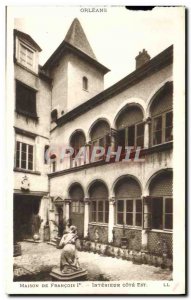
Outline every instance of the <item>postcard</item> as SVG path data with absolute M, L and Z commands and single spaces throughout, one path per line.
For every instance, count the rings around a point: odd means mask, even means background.
M 146 7 L 104 6 L 7 6 L 6 98 L 7 176 L 7 189 L 6 234 L 7 238 L 6 277 L 6 293 L 11 294 L 118 295 L 184 295 L 186 291 L 185 256 L 185 7 Z

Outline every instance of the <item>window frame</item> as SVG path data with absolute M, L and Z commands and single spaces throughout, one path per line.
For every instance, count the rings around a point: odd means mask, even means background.
M 103 156 L 96 158 L 96 161 L 103 160 L 105 156 L 107 153 L 108 147 L 111 146 L 111 140 L 110 133 L 108 133 L 95 139 L 91 140 L 90 153 L 90 157 L 91 157 L 94 145 L 95 147 L 99 147 L 100 146 L 105 148 L 105 154 L 104 152 Z M 103 145 L 100 145 L 100 140 L 102 140 L 103 138 Z M 98 143 L 96 146 L 95 143 L 96 143 L 98 142 Z
M 139 146 L 142 150 L 144 147 L 144 139 L 145 127 L 145 123 L 146 122 L 142 121 L 134 124 L 132 124 L 130 125 L 122 128 L 117 130 L 119 131 L 118 132 L 122 131 L 123 130 L 124 130 L 125 138 L 125 147 L 130 147 L 130 146 L 129 144 L 128 146 L 128 138 L 129 134 L 128 131 L 130 127 L 134 126 L 134 145 L 130 145 L 135 148 L 137 147 L 137 138 L 139 137 L 143 137 L 143 147 Z M 143 126 L 143 135 L 137 136 L 137 127 L 142 124 Z
M 34 145 L 19 141 L 18 139 L 16 142 L 16 146 L 15 163 L 15 167 L 20 169 L 30 171 L 34 171 Z M 26 163 L 26 168 L 22 167 L 22 161 L 25 161 L 25 160 L 22 160 L 22 153 L 24 153 L 24 151 L 22 151 L 23 146 L 21 145 L 26 145 Z M 29 155 L 30 155 L 29 151 L 29 147 L 32 147 L 32 161 L 29 160 Z M 32 168 L 29 168 L 29 163 L 32 162 Z M 17 150 L 17 146 L 19 142 L 19 151 Z M 17 152 L 19 152 L 19 156 L 17 159 Z M 17 165 L 17 160 L 19 163 L 19 165 Z
M 152 116 L 151 119 L 151 145 L 154 146 L 160 145 L 166 143 L 171 142 L 173 141 L 173 137 L 172 140 L 166 141 L 166 128 L 170 128 L 171 127 L 166 127 L 166 116 L 168 113 L 172 113 L 172 132 L 173 130 L 173 110 L 171 109 L 172 110 L 168 110 L 156 115 Z M 157 131 L 154 131 L 154 120 L 159 117 L 162 117 L 161 135 L 161 143 L 154 144 L 154 133 Z
M 173 196 L 148 196 L 143 198 L 143 229 L 147 229 L 155 231 L 173 232 Z M 153 208 L 153 203 L 157 198 L 162 200 L 162 229 L 158 228 L 153 228 L 153 221 L 152 223 L 153 215 L 153 211 L 152 206 Z M 167 228 L 165 228 L 165 218 L 166 214 L 168 214 L 172 215 L 172 227 L 171 229 Z M 166 199 L 171 199 L 172 203 L 172 212 L 170 213 L 166 213 L 165 210 L 165 205 Z M 150 224 L 147 226 L 145 226 L 145 218 L 147 218 L 147 220 L 146 221 Z M 147 212 L 145 212 L 145 205 L 147 205 Z
M 71 210 L 72 214 L 76 214 L 80 215 L 84 214 L 84 202 L 79 200 L 73 200 L 72 198 L 71 206 Z M 81 212 L 81 210 L 83 207 L 83 212 Z M 75 211 L 74 209 L 75 207 Z
M 37 90 L 27 85 L 21 81 L 19 80 L 15 80 L 15 111 L 19 114 L 21 114 L 33 119 L 38 120 L 37 111 Z M 35 103 L 35 111 L 33 112 L 26 110 L 21 107 L 19 107 L 18 102 L 18 98 L 17 89 L 19 89 L 19 85 L 22 89 L 22 86 L 25 90 L 26 88 L 29 92 L 33 93 L 33 95 Z
M 19 37 L 18 42 L 18 63 L 22 65 L 24 67 L 31 71 L 36 72 L 34 73 L 38 73 L 37 62 L 37 51 L 30 45 L 21 39 Z M 32 66 L 28 65 L 27 63 L 23 63 L 21 59 L 21 50 L 22 48 L 20 47 L 23 47 L 27 50 L 33 53 Z
M 88 84 L 89 86 L 88 82 L 88 78 L 85 76 L 83 76 L 82 81 L 82 87 L 84 91 L 88 91 Z
M 109 202 L 108 198 L 90 198 L 90 222 L 93 223 L 108 224 L 109 222 Z M 99 209 L 99 203 L 102 202 L 103 204 L 103 209 L 101 212 Z M 102 212 L 103 221 L 98 221 L 99 219 L 99 213 Z M 97 203 L 96 204 L 96 209 L 94 210 L 92 210 L 93 202 Z M 95 213 L 95 221 L 92 217 L 92 213 Z M 106 217 L 106 216 L 108 213 L 108 221 Z M 108 207 L 108 210 L 105 208 Z M 107 205 L 106 203 L 107 201 Z
M 129 228 L 142 228 L 143 224 L 143 202 L 141 198 L 137 197 L 128 197 L 122 198 L 124 197 L 120 197 L 116 199 L 116 212 L 115 217 L 116 221 L 115 222 L 117 226 L 123 226 L 123 225 Z M 132 212 L 127 212 L 127 201 L 133 201 L 133 208 Z M 132 215 L 132 225 L 128 225 L 126 221 L 126 216 L 129 213 L 133 214 Z M 123 212 L 118 212 L 118 201 L 123 201 Z M 123 213 L 123 224 L 119 224 L 118 221 L 118 213 Z M 138 212 L 136 209 L 136 201 L 141 201 L 141 212 Z M 136 220 L 137 214 L 141 214 L 141 225 L 136 225 Z

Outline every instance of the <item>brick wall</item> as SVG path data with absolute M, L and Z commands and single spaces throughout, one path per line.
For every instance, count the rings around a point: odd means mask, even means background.
M 141 249 L 142 239 L 141 230 L 129 229 L 125 229 L 125 236 L 128 240 L 128 249 L 133 250 L 139 250 Z M 115 227 L 114 230 L 114 245 L 116 246 L 120 246 L 121 244 L 121 239 L 123 236 L 123 228 L 119 228 Z
M 173 251 L 173 237 L 171 233 L 152 232 L 149 232 L 148 235 L 148 249 L 152 254 L 161 255 L 163 254 L 163 244 L 164 240 L 167 246 L 167 248 L 168 256 L 170 256 L 171 258 Z
M 173 188 L 172 180 L 172 173 L 166 173 L 162 174 L 161 174 L 154 179 L 151 183 L 150 188 L 150 195 L 153 196 L 163 197 L 164 196 L 172 196 L 172 186 Z

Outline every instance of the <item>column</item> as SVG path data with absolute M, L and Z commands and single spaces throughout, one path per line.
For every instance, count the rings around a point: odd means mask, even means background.
M 43 242 L 44 236 L 44 227 L 48 220 L 47 221 L 48 216 L 49 204 L 49 198 L 48 196 L 44 196 L 44 198 L 43 196 L 40 202 L 39 213 L 38 213 L 42 221 L 41 224 L 39 232 L 40 236 L 40 240 L 42 240 Z
M 89 198 L 85 198 L 84 201 L 84 237 L 87 237 L 88 236 L 88 232 L 89 216 L 89 210 L 90 202 Z
M 116 143 L 116 137 L 117 131 L 113 129 L 111 129 L 110 138 L 111 153 L 112 152 L 116 152 L 117 148 L 115 147 L 117 146 Z M 114 156 L 110 155 L 112 156 L 110 157 L 115 157 L 115 154 Z
M 87 144 L 86 142 L 86 159 L 85 163 L 88 164 L 90 163 L 91 157 L 91 145 L 92 145 L 90 140 Z
M 142 197 L 143 205 L 143 213 L 142 211 L 143 217 L 143 221 L 142 238 L 142 249 L 143 251 L 147 251 L 148 247 L 148 236 L 149 220 L 149 215 L 148 217 L 149 210 L 147 202 L 145 201 L 144 200 L 145 197 Z
M 113 242 L 113 234 L 114 220 L 114 216 L 115 202 L 115 198 L 110 198 L 109 201 L 109 216 L 108 231 L 108 242 Z
M 64 200 L 65 206 L 65 214 L 66 222 L 70 217 L 70 207 L 71 199 L 66 199 Z M 64 207 L 63 208 L 64 210 Z
M 151 118 L 150 117 L 146 119 L 145 122 L 144 137 L 144 148 L 149 148 L 149 131 L 151 122 Z

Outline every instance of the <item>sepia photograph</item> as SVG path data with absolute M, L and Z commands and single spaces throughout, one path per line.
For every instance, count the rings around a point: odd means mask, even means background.
M 65 6 L 41 7 L 7 6 L 7 137 L 10 151 L 7 155 L 9 172 L 12 179 L 8 184 L 8 227 L 7 236 L 11 256 L 8 261 L 8 276 L 7 293 L 12 294 L 185 294 L 185 196 L 184 192 L 185 180 L 184 149 L 185 115 L 185 7 L 149 7 L 145 10 L 122 6 Z M 183 151 L 181 163 L 176 157 Z

